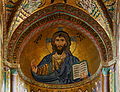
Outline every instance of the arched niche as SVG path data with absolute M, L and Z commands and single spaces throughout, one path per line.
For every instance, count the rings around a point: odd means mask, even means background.
M 65 4 L 60 3 L 58 4 L 54 4 L 34 13 L 20 24 L 13 34 L 10 41 L 9 40 L 8 50 L 8 54 L 7 56 L 8 62 L 17 64 L 18 66 L 18 70 L 21 77 L 28 82 L 31 83 L 38 85 L 42 87 L 53 88 L 67 88 L 79 86 L 81 85 L 89 82 L 98 76 L 100 72 L 102 65 L 103 62 L 109 62 L 113 57 L 112 52 L 112 48 L 110 40 L 102 27 L 91 17 L 88 14 L 81 10 L 72 6 Z M 88 78 L 75 84 L 74 83 L 69 85 L 55 85 L 57 86 L 37 82 L 33 79 L 31 75 L 31 70 L 30 63 L 34 58 L 36 61 L 36 63 L 39 63 L 43 57 L 51 52 L 50 45 L 49 43 L 46 43 L 46 39 L 51 37 L 51 35 L 55 32 L 56 32 L 58 27 L 62 27 L 64 31 L 65 31 L 72 37 L 77 37 L 77 38 L 76 42 L 73 41 L 71 46 L 72 46 L 71 50 L 75 56 L 77 56 L 80 60 L 84 60 L 84 59 L 88 61 L 88 66 L 91 73 L 91 77 Z M 95 68 L 93 71 L 93 67 Z

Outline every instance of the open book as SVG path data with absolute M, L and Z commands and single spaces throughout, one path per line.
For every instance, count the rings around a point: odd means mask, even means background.
M 82 78 L 89 76 L 88 75 L 88 67 L 87 62 L 88 61 L 84 60 L 82 61 L 78 64 L 75 64 L 72 66 L 73 70 L 73 79 Z

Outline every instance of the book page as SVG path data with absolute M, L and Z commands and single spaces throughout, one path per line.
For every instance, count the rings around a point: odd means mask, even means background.
M 81 61 L 80 64 L 74 64 L 73 67 L 73 79 L 82 78 L 89 76 L 88 75 L 88 70 L 87 61 Z
M 79 69 L 80 64 L 74 64 L 73 67 L 73 79 L 75 79 L 80 78 L 80 74 Z

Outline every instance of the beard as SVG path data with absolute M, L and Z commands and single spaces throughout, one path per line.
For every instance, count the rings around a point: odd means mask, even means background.
M 55 50 L 59 56 L 60 55 L 64 52 L 62 51 L 65 51 L 66 50 L 66 46 L 65 45 L 63 46 L 56 46 L 55 44 Z

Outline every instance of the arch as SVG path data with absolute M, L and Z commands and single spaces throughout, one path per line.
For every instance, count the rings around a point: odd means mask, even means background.
M 20 24 L 13 34 L 10 41 L 9 40 L 8 49 L 7 58 L 8 62 L 13 63 L 15 63 L 19 65 L 20 62 L 19 61 L 20 55 L 25 45 L 33 35 L 37 33 L 37 30 L 39 27 L 40 31 L 41 31 L 49 27 L 59 24 L 65 25 L 72 29 L 79 30 L 80 27 L 86 29 L 82 31 L 81 32 L 87 35 L 93 42 L 98 50 L 101 57 L 101 62 L 108 62 L 113 59 L 113 55 L 111 42 L 109 38 L 102 27 L 91 17 L 88 14 L 81 10 L 72 6 L 66 4 L 60 3 L 59 4 L 55 4 L 47 7 L 41 10 L 36 12 L 29 17 Z M 83 83 L 86 83 L 94 78 L 99 74 L 99 70 L 101 69 L 101 65 L 95 75 L 91 77 L 91 79 L 86 80 L 80 83 L 81 84 L 73 85 L 63 86 L 57 86 L 57 88 L 67 88 L 79 86 Z M 32 83 L 34 83 L 43 87 L 54 88 L 54 86 L 50 85 L 43 85 L 43 83 L 39 84 L 30 79 L 25 76 L 24 75 L 19 66 L 19 72 L 22 77 L 23 78 Z
M 8 51 L 8 61 L 12 61 L 12 59 L 17 59 L 16 58 L 16 51 L 17 51 L 25 36 L 30 33 L 30 30 L 32 30 L 36 27 L 41 25 L 45 25 L 45 24 L 50 22 L 50 21 L 62 19 L 65 20 L 67 20 L 74 23 L 75 24 L 83 26 L 81 27 L 86 27 L 89 31 L 90 35 L 91 33 L 92 35 L 98 43 L 101 49 L 100 50 L 101 54 L 102 52 L 103 60 L 104 62 L 108 62 L 113 59 L 112 47 L 111 42 L 109 38 L 102 27 L 91 17 L 83 11 L 79 9 L 69 5 L 61 3 L 57 4 L 55 4 L 47 7 L 41 10 L 36 12 L 29 17 L 19 25 L 15 32 L 13 34 L 10 41 L 9 40 Z M 13 60 L 15 61 L 17 60 Z

